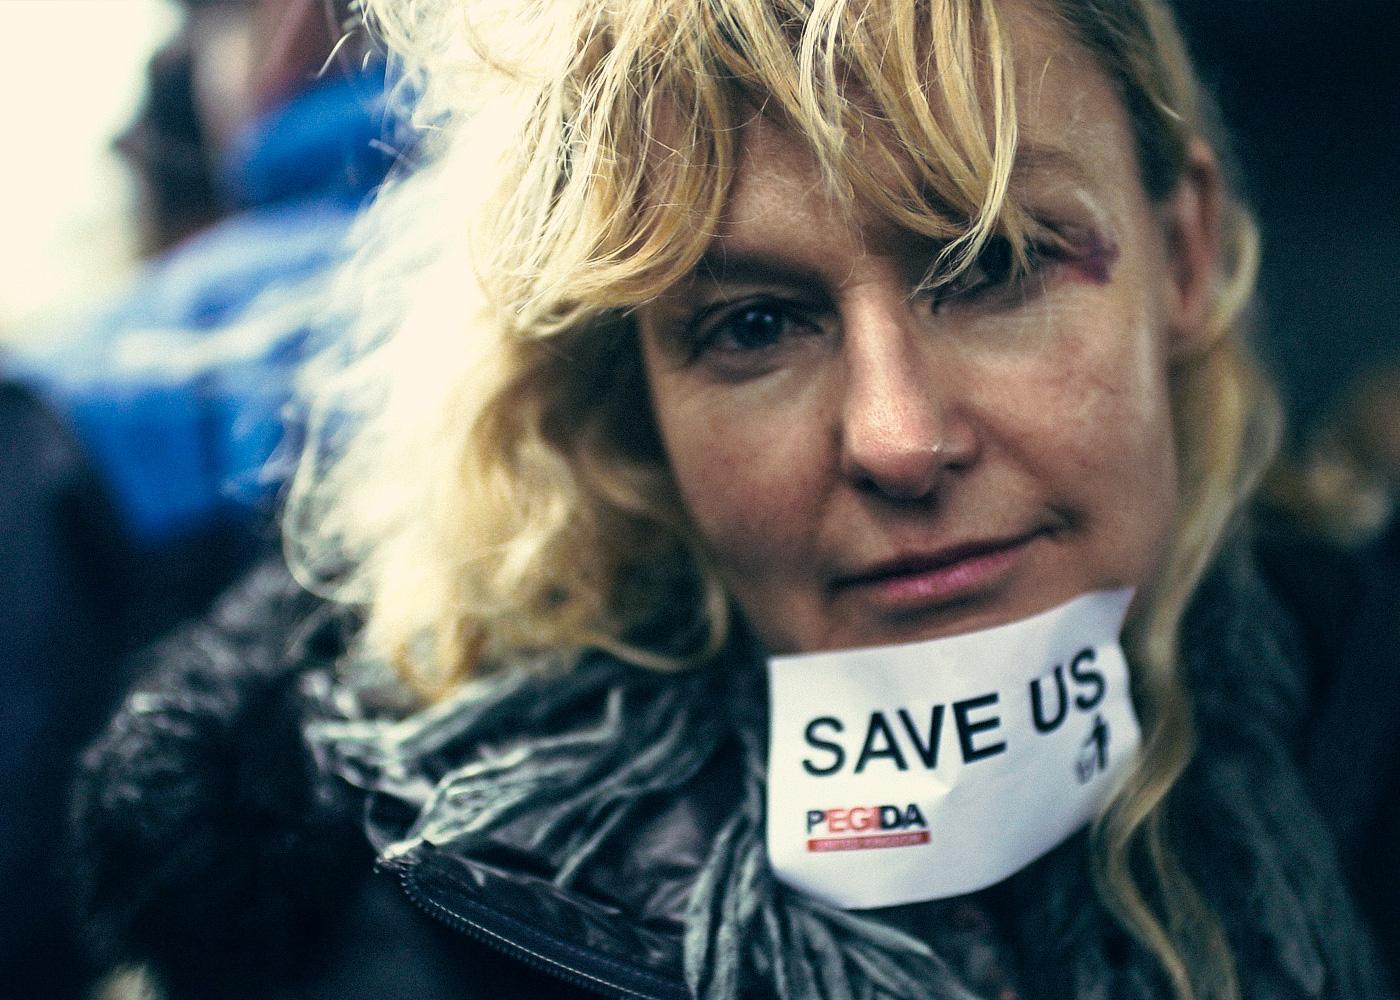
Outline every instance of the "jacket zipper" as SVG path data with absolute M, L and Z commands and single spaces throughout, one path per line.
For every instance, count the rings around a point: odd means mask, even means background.
M 666 979 L 655 973 L 646 973 L 657 981 L 657 990 L 650 991 L 622 984 L 607 976 L 602 961 L 592 971 L 578 966 L 588 964 L 576 958 L 571 962 L 558 956 L 546 954 L 544 948 L 532 948 L 514 939 L 500 927 L 490 926 L 506 922 L 485 906 L 474 906 L 475 916 L 468 916 L 436 900 L 413 879 L 413 869 L 400 872 L 400 883 L 410 900 L 427 915 L 495 950 L 534 969 L 581 988 L 615 1000 L 689 1000 L 689 991 L 680 981 Z

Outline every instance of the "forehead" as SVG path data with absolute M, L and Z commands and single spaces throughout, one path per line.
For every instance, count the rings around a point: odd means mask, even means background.
M 1004 18 L 1009 30 L 1015 77 L 1017 136 L 1015 161 L 1009 180 L 1009 199 L 1019 204 L 1069 197 L 1100 202 L 1143 197 L 1130 124 L 1118 94 L 1091 55 L 1030 3 L 1006 4 Z M 805 141 L 782 123 L 757 112 L 743 126 L 738 169 L 716 241 L 734 251 L 747 235 L 762 236 L 801 203 L 824 213 L 840 213 L 818 161 Z M 856 206 L 867 239 L 877 239 L 883 224 L 878 214 Z M 877 176 L 883 167 L 870 163 Z

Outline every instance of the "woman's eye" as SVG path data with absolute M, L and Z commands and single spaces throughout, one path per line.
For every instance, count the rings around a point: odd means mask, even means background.
M 972 264 L 953 279 L 935 289 L 932 294 L 933 310 L 936 314 L 951 305 L 975 301 L 998 292 L 1021 292 L 1028 279 L 1036 277 L 1053 258 L 1053 248 L 1033 243 L 1026 247 L 1024 264 L 1018 263 L 1010 240 L 1001 236 L 995 236 L 988 240 Z
M 692 352 L 695 357 L 707 354 L 722 354 L 734 356 L 760 354 L 779 346 L 785 339 L 807 330 L 809 325 L 798 316 L 791 307 L 781 303 L 761 301 L 742 304 L 696 323 Z
M 788 317 L 774 308 L 763 306 L 745 308 L 726 319 L 716 331 L 727 344 L 742 350 L 758 350 L 769 347 L 780 341 L 788 325 Z

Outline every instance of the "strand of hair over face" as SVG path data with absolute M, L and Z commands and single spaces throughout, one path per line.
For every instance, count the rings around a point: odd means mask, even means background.
M 458 88 L 471 87 L 510 109 L 494 122 L 514 121 L 496 173 L 495 200 L 476 233 L 476 256 L 488 289 L 508 308 L 520 335 L 546 336 L 573 329 L 605 309 L 628 309 L 675 283 L 696 264 L 723 210 L 744 121 L 755 113 L 778 119 L 811 144 L 830 187 L 849 204 L 859 199 L 901 225 L 946 245 L 932 273 L 945 281 L 967 266 L 994 231 L 1018 236 L 1025 220 L 1006 196 L 1017 139 L 1012 62 L 997 7 L 988 0 L 945 0 L 892 4 L 863 0 L 755 3 L 738 0 L 643 0 L 508 5 L 481 1 L 444 7 L 434 20 L 428 0 L 400 7 L 374 0 L 366 8 L 389 40 L 434 68 L 420 100 L 420 115 L 435 121 L 462 111 Z M 460 135 L 479 143 L 479 130 L 465 128 Z

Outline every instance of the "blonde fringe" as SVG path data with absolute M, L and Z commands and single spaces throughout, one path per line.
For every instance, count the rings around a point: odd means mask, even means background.
M 729 600 L 682 511 L 652 428 L 628 314 L 688 274 L 710 244 L 733 177 L 743 122 L 759 113 L 784 122 L 811 144 L 834 194 L 944 243 L 929 283 L 954 277 L 995 233 L 1022 251 L 1026 219 L 1007 193 L 1018 136 L 1010 44 L 994 0 L 396 0 L 365 0 L 364 13 L 415 91 L 424 166 L 380 199 L 362 260 L 345 277 L 345 295 L 359 313 L 360 358 L 339 370 L 313 372 L 312 437 L 285 514 L 289 561 L 307 584 L 368 609 L 363 644 L 431 698 L 515 651 L 592 645 L 650 669 L 671 670 L 706 661 L 728 641 Z M 1189 706 L 1178 672 L 1177 635 L 1191 595 L 1276 445 L 1277 405 L 1243 348 L 1243 316 L 1254 287 L 1259 242 L 1245 211 L 1229 204 L 1222 241 L 1226 274 L 1215 301 L 1212 345 L 1174 370 L 1172 392 L 1182 479 L 1180 519 L 1165 571 L 1126 637 L 1146 739 L 1141 765 L 1094 827 L 1096 889 L 1119 921 L 1158 958 L 1180 1000 L 1235 1000 L 1239 989 L 1221 926 L 1171 855 L 1163 811 L 1194 747 Z M 1194 78 L 1170 14 L 1157 0 L 1041 0 L 1068 24 L 1100 33 L 1090 47 L 1119 88 L 1135 87 L 1152 133 L 1183 166 L 1185 143 L 1205 131 Z M 699 588 L 689 649 L 644 649 L 626 638 L 659 609 L 639 597 L 682 569 Z M 1151 886 L 1140 886 L 1134 858 L 1146 866 Z

